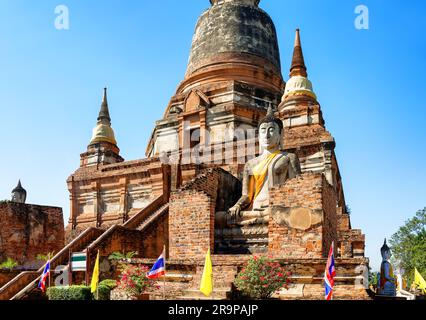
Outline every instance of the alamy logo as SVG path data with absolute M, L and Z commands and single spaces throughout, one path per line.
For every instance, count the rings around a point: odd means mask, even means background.
M 54 12 L 56 16 L 54 23 L 56 29 L 59 30 L 69 30 L 70 26 L 69 15 L 69 8 L 65 5 L 59 5 L 55 8 Z
M 358 30 L 368 30 L 369 28 L 369 8 L 365 5 L 360 5 L 355 8 L 355 14 L 357 14 L 358 15 L 355 20 L 355 28 Z

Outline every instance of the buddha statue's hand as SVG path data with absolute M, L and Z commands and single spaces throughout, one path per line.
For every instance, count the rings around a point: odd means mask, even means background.
M 228 210 L 228 214 L 230 215 L 231 219 L 236 220 L 240 217 L 241 209 L 241 205 L 237 203 L 237 204 L 233 206 L 233 207 Z

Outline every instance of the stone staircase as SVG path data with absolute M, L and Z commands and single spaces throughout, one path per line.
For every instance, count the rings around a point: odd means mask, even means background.
M 89 228 L 82 233 L 67 245 L 51 259 L 51 270 L 55 270 L 58 265 L 68 265 L 70 252 L 93 252 L 102 242 L 110 237 L 114 236 L 115 232 L 121 229 L 126 229 L 142 231 L 158 218 L 168 212 L 168 202 L 162 194 L 152 202 L 145 208 L 141 210 L 130 218 L 127 222 L 122 225 L 115 225 L 106 230 L 95 228 Z M 16 300 L 25 299 L 30 293 L 36 289 L 45 265 L 35 272 L 22 272 L 0 288 L 0 300 Z
M 165 200 L 163 195 L 156 199 L 149 205 L 138 213 L 133 216 L 127 221 L 123 225 L 123 227 L 134 230 L 142 230 L 148 226 L 152 222 L 158 218 L 158 217 L 167 212 L 169 206 L 168 201 Z
M 160 208 L 153 212 L 149 215 L 140 219 L 141 221 L 137 227 L 134 229 L 141 231 L 145 229 L 149 225 L 157 219 L 164 214 L 168 212 L 169 206 L 169 204 L 167 203 L 163 205 Z
M 23 272 L 19 274 L 0 289 L 0 300 L 16 300 L 24 298 L 29 292 L 37 288 L 37 285 L 45 266 L 44 266 L 35 272 Z M 104 231 L 97 228 L 89 228 L 82 233 L 59 252 L 51 259 L 51 270 L 55 270 L 56 267 L 60 265 L 64 265 L 68 264 L 70 252 L 76 252 L 84 250 L 92 241 L 101 235 Z

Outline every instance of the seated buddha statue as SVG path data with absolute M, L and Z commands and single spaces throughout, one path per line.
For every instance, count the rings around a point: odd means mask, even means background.
M 379 284 L 378 293 L 385 296 L 396 296 L 396 292 L 397 282 L 396 278 L 394 274 L 392 266 L 389 261 L 391 257 L 391 251 L 387 244 L 385 238 L 384 244 L 381 249 L 382 260 L 380 272 Z
M 282 121 L 274 116 L 273 109 L 270 107 L 265 118 L 260 121 L 259 126 L 259 139 L 260 155 L 246 163 L 243 174 L 242 195 L 235 205 L 228 211 L 228 221 L 232 221 L 231 224 L 239 224 L 243 220 L 244 216 L 253 217 L 246 223 L 263 223 L 266 216 L 259 213 L 269 207 L 269 188 L 282 184 L 287 180 L 295 177 L 301 173 L 300 164 L 298 158 L 295 154 L 288 153 L 282 150 L 281 144 L 283 132 L 283 125 Z

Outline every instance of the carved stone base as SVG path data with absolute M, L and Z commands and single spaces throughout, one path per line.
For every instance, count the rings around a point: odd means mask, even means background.
M 215 252 L 222 254 L 233 254 L 266 253 L 268 249 L 268 236 L 269 210 L 258 210 L 256 211 L 243 211 L 238 219 L 232 219 L 226 212 L 220 212 L 216 213 L 215 244 Z

